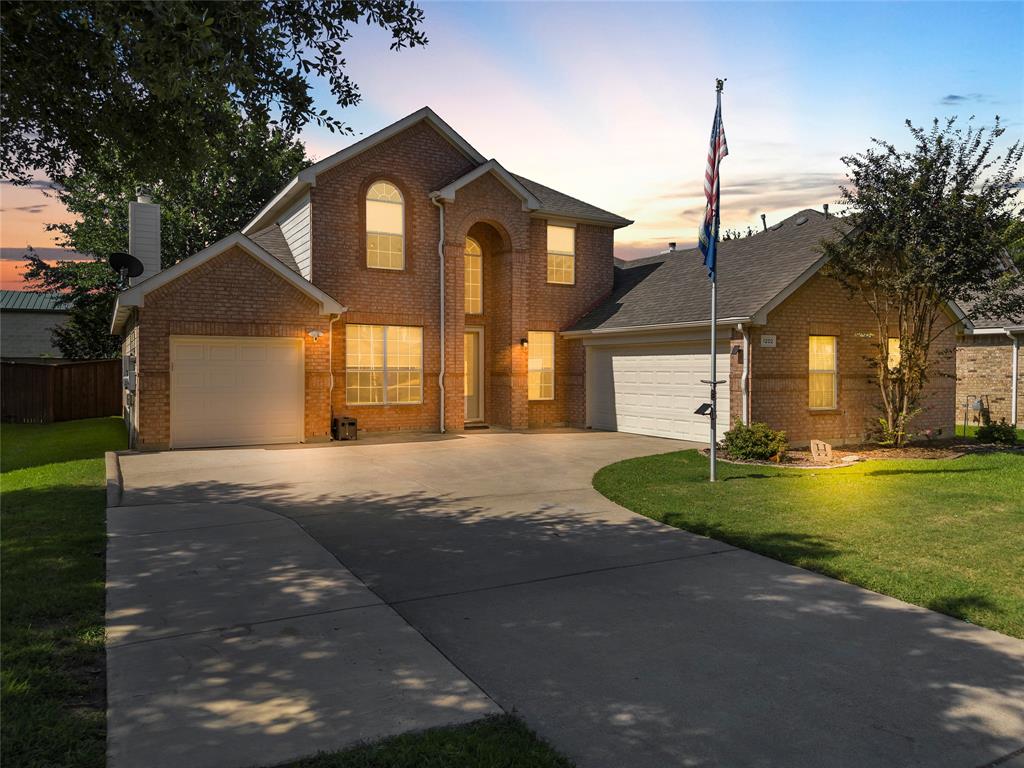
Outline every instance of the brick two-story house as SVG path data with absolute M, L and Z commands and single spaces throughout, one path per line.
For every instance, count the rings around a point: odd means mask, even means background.
M 707 275 L 696 251 L 671 251 L 627 263 L 614 260 L 613 232 L 630 221 L 510 172 L 483 156 L 426 107 L 299 173 L 243 230 L 159 272 L 159 210 L 146 202 L 132 204 L 131 249 L 147 268 L 117 300 L 112 332 L 124 335 L 125 403 L 133 446 L 147 449 L 329 440 L 334 418 L 353 417 L 361 430 L 457 431 L 478 424 L 521 429 L 569 424 L 706 442 L 708 419 L 693 412 L 707 398 L 711 356 Z M 877 391 L 868 360 L 878 332 L 868 310 L 822 273 L 820 242 L 838 235 L 836 219 L 807 209 L 754 236 L 720 243 L 717 372 L 720 379 L 719 431 L 738 421 L 763 421 L 786 431 L 795 445 L 817 438 L 839 443 L 862 441 L 877 425 Z M 946 331 L 934 348 L 941 357 L 914 426 L 949 433 L 953 425 L 956 334 L 970 323 L 951 305 Z
M 496 160 L 487 160 L 432 111 L 427 107 L 301 172 L 239 232 L 161 272 L 146 251 L 159 253 L 158 232 L 151 232 L 153 207 L 133 203 L 132 250 L 149 267 L 118 299 L 112 330 L 125 336 L 126 404 L 133 445 L 143 449 L 328 440 L 333 416 L 355 418 L 361 430 L 459 430 L 472 423 L 524 428 L 583 422 L 584 378 L 582 346 L 558 335 L 611 290 L 613 278 L 613 231 L 632 222 L 507 171 Z

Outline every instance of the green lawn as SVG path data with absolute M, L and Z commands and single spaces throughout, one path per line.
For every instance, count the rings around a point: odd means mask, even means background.
M 507 715 L 489 717 L 469 724 L 402 735 L 341 752 L 326 753 L 288 764 L 286 768 L 571 768 L 572 764 L 539 739 L 517 718 Z
M 840 469 L 806 470 L 719 463 L 720 483 L 708 484 L 708 459 L 694 450 L 622 461 L 604 468 L 594 476 L 594 487 L 615 502 L 648 517 L 979 624 L 1024 639 L 1024 465 L 1024 454 L 1005 452 L 972 455 L 953 460 L 869 461 Z
M 104 451 L 125 447 L 125 430 L 121 419 L 105 418 L 46 425 L 0 424 L 0 490 L 2 494 L 0 556 L 2 615 L 0 622 L 2 713 L 0 720 L 0 764 L 30 768 L 65 766 L 96 767 L 105 765 L 104 593 L 105 555 L 104 521 L 105 491 Z
M 965 432 L 965 425 L 961 423 L 956 426 L 956 437 L 962 437 L 966 436 L 972 438 L 976 436 L 978 429 L 977 425 L 968 424 Z M 1024 443 L 1024 428 L 1017 428 L 1016 431 L 1017 439 L 1018 443 Z

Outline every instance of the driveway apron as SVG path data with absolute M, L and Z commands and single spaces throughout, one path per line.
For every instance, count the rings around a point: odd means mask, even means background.
M 593 472 L 614 460 L 689 447 L 684 443 L 622 434 L 567 431 L 547 434 L 484 433 L 297 449 L 245 449 L 122 456 L 126 505 L 192 502 L 247 504 L 291 518 L 503 709 L 515 712 L 581 766 L 911 766 L 979 768 L 1002 760 L 1024 746 L 1024 642 L 649 520 L 606 501 L 590 487 Z M 322 591 L 340 600 L 351 587 L 339 585 Z M 343 631 L 368 631 L 358 622 Z

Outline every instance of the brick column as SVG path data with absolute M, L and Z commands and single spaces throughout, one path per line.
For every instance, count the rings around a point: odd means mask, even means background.
M 465 421 L 464 380 L 464 329 L 465 325 L 464 304 L 464 246 L 460 243 L 445 243 L 445 427 L 446 431 L 462 431 Z
M 528 396 L 528 350 L 522 348 L 519 341 L 528 335 L 529 301 L 529 253 L 527 249 L 512 250 L 509 256 L 511 263 L 511 336 L 510 343 L 512 347 L 511 372 L 511 392 L 510 425 L 512 429 L 526 429 L 529 425 Z

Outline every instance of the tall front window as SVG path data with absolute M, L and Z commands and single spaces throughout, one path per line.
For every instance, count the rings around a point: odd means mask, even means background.
M 900 339 L 896 337 L 889 337 L 887 340 L 887 365 L 890 370 L 895 370 L 899 368 L 901 358 L 900 345 Z
M 346 328 L 346 400 L 349 405 L 421 403 L 422 399 L 422 327 L 349 324 Z
M 478 242 L 471 238 L 467 238 L 465 249 L 465 314 L 482 314 L 482 251 Z
M 554 400 L 554 332 L 539 332 L 529 331 L 528 336 L 528 400 Z
M 404 270 L 404 203 L 401 193 L 394 185 L 384 181 L 379 181 L 370 186 L 366 199 L 366 222 L 367 266 L 373 268 L 395 270 Z
M 837 364 L 837 336 L 809 336 L 809 408 L 814 409 L 833 409 L 837 407 L 837 385 L 838 381 Z
M 575 227 L 548 224 L 547 229 L 547 282 L 559 284 L 573 284 L 575 280 Z

